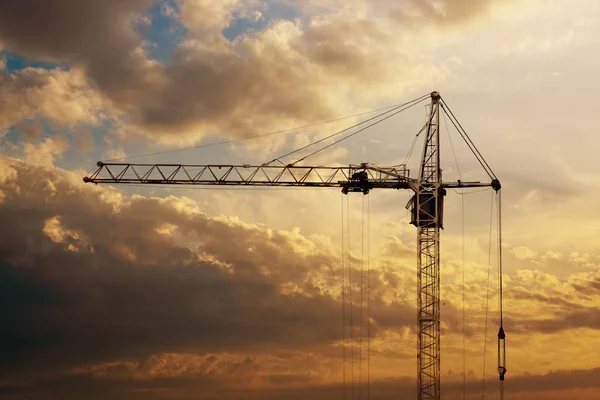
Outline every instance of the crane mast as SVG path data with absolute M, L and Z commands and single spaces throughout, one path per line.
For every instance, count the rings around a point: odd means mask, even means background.
M 417 363 L 417 400 L 440 400 L 440 231 L 443 227 L 443 205 L 446 188 L 460 188 L 491 187 L 498 192 L 501 186 L 466 134 L 461 133 L 467 144 L 492 178 L 491 182 L 443 182 L 440 164 L 440 138 L 439 129 L 441 97 L 438 92 L 432 92 L 430 107 L 425 131 L 426 135 L 421 158 L 418 178 L 411 178 L 405 165 L 390 167 L 380 167 L 367 163 L 338 167 L 282 165 L 252 165 L 198 164 L 165 164 L 97 163 L 98 168 L 91 176 L 82 178 L 87 183 L 195 185 L 246 186 L 341 187 L 343 193 L 360 192 L 366 195 L 373 189 L 410 189 L 415 193 L 407 205 L 411 212 L 411 222 L 417 229 L 417 342 L 418 346 Z M 500 374 L 503 381 L 505 371 L 504 362 L 499 359 L 499 364 L 503 370 Z
M 432 95 L 431 111 L 428 120 L 425 141 L 422 154 L 417 190 L 411 203 L 412 215 L 411 223 L 417 227 L 417 300 L 418 354 L 417 358 L 418 370 L 417 384 L 418 388 L 418 400 L 439 399 L 440 395 L 440 242 L 440 229 L 442 225 L 443 198 L 445 191 L 441 185 L 440 153 L 439 148 L 439 94 L 435 91 Z

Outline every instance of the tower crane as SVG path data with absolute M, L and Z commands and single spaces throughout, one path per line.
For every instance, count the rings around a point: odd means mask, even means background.
M 443 227 L 443 212 L 444 198 L 449 188 L 481 188 L 490 187 L 499 193 L 501 184 L 438 92 L 428 94 L 430 105 L 426 124 L 423 130 L 426 134 L 421 155 L 418 177 L 412 179 L 406 166 L 380 167 L 370 163 L 364 163 L 341 167 L 285 165 L 275 165 L 189 164 L 154 164 L 111 162 L 98 162 L 96 171 L 82 179 L 87 183 L 104 184 L 149 184 L 215 186 L 323 187 L 339 187 L 344 194 L 356 192 L 366 195 L 373 189 L 409 189 L 415 193 L 407 205 L 411 212 L 411 223 L 417 230 L 417 400 L 440 400 L 440 231 Z M 490 178 L 490 182 L 443 181 L 440 163 L 440 107 L 445 112 Z M 505 374 L 505 333 L 501 322 L 498 337 L 498 369 L 501 385 Z

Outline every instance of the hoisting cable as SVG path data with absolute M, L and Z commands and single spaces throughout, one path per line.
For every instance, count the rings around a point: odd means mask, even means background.
M 403 108 L 390 110 L 394 112 L 362 128 L 327 145 L 297 160 L 290 165 L 293 165 L 327 149 L 362 132 L 367 129 L 372 127 L 416 105 L 425 100 L 428 97 L 424 97 L 417 101 L 415 99 L 411 104 L 403 106 Z M 305 146 L 305 148 L 317 143 L 319 142 L 313 142 L 315 143 Z M 325 138 L 320 141 L 322 141 L 327 138 Z M 299 152 L 302 149 L 298 149 Z M 348 129 L 344 130 L 347 131 Z
M 360 312 L 359 345 L 359 383 L 358 396 L 359 400 L 362 399 L 362 371 L 363 367 L 362 356 L 362 348 L 363 326 L 363 295 L 364 289 L 363 280 L 365 259 L 364 255 L 365 243 L 365 196 L 362 196 L 362 206 L 361 229 L 361 259 L 360 282 Z
M 342 309 L 342 344 L 343 376 L 343 400 L 346 400 L 346 330 L 345 324 L 346 318 L 346 305 L 345 294 L 346 290 L 345 279 L 345 271 L 344 267 L 345 251 L 344 228 L 344 196 L 345 195 L 341 194 L 341 239 L 342 243 L 341 250 L 341 261 L 342 283 L 341 293 Z
M 506 372 L 506 354 L 505 350 L 506 342 L 505 338 L 506 338 L 505 332 L 503 328 L 503 287 L 502 244 L 502 233 L 501 193 L 499 189 L 496 194 L 497 195 L 498 211 L 498 274 L 499 296 L 499 319 L 500 325 L 498 335 L 498 370 L 500 382 L 500 400 L 503 400 L 504 396 L 504 380 Z
M 370 278 L 370 196 L 367 196 L 367 400 L 370 400 L 370 386 L 371 382 L 370 373 L 370 346 L 371 342 L 370 319 L 370 293 L 371 289 Z
M 462 285 L 462 365 L 463 369 L 462 374 L 463 382 L 463 391 L 462 396 L 463 400 L 466 400 L 466 318 L 465 275 L 465 216 L 465 196 L 464 189 L 461 189 L 460 193 L 461 197 L 461 253 Z M 448 138 L 455 163 L 459 180 L 462 181 L 462 175 L 448 126 L 445 112 L 442 115 Z
M 281 160 L 281 159 L 324 141 L 348 131 L 357 127 L 364 124 L 377 119 L 387 114 L 395 111 L 409 104 L 416 102 L 420 102 L 426 99 L 429 95 L 424 95 L 406 103 L 401 104 L 396 106 L 389 110 L 381 113 L 373 117 L 367 119 L 342 130 L 334 133 L 307 145 L 301 147 L 276 158 L 264 164 L 265 165 L 269 165 L 274 162 L 277 161 L 285 165 Z
M 461 197 L 461 245 L 462 267 L 462 347 L 463 345 L 462 354 L 463 380 L 463 400 L 466 400 L 466 320 L 465 281 L 465 270 L 466 266 L 465 261 L 465 216 L 464 218 L 465 210 L 465 197 L 463 194 Z
M 444 100 L 445 99 L 441 98 L 441 107 L 444 112 L 449 118 L 452 123 L 461 136 L 480 164 L 490 178 L 496 180 L 497 178 L 489 165 L 483 157 L 464 129 Z
M 488 319 L 489 306 L 490 288 L 491 267 L 492 247 L 493 224 L 494 210 L 494 193 L 492 193 L 490 204 L 489 234 L 488 249 L 488 265 L 486 289 L 485 321 L 484 324 L 484 338 L 483 355 L 482 378 L 482 384 L 481 388 L 482 396 L 482 400 L 484 400 L 485 396 L 485 387 L 486 367 L 487 345 Z
M 350 240 L 350 228 L 349 207 L 350 209 L 349 200 L 349 196 L 346 196 L 346 224 L 347 246 L 347 264 L 348 272 L 349 294 L 350 322 L 350 336 L 351 370 L 352 400 L 356 399 L 355 398 L 355 383 L 354 360 L 354 336 L 353 309 L 352 290 L 353 292 L 352 277 L 351 251 Z

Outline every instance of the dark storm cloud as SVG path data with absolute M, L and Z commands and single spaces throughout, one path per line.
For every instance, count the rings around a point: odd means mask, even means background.
M 0 232 L 0 289 L 5 328 L 0 331 L 0 365 L 14 371 L 64 367 L 114 360 L 140 359 L 149 355 L 168 352 L 193 353 L 250 351 L 258 353 L 275 349 L 313 348 L 341 338 L 341 305 L 330 291 L 337 287 L 337 257 L 325 251 L 298 252 L 292 239 L 283 234 L 241 224 L 226 218 L 209 218 L 182 200 L 171 198 L 162 200 L 137 197 L 122 203 L 113 191 L 99 190 L 79 182 L 79 176 L 49 167 L 30 167 L 15 161 L 12 168 L 17 173 L 2 182 L 4 200 L 0 207 L 0 220 L 4 228 Z M 414 308 L 402 302 L 385 303 L 375 296 L 372 305 L 373 335 L 384 329 L 395 329 L 413 325 Z M 301 289 L 301 294 L 282 294 L 281 286 L 290 283 Z M 172 236 L 156 231 L 166 224 L 177 227 Z M 186 239 L 200 246 L 198 254 L 180 243 Z M 380 284 L 375 275 L 372 283 L 376 294 Z M 326 285 L 316 285 L 316 277 Z
M 548 294 L 540 292 L 530 291 L 522 287 L 512 287 L 507 293 L 507 298 L 517 300 L 531 300 L 542 306 L 549 307 L 547 306 L 556 307 L 563 310 L 576 310 L 584 307 L 576 303 L 573 298 L 569 299 L 569 295 L 554 290 L 554 293 Z
M 586 370 L 571 370 L 550 372 L 544 375 L 519 377 L 513 386 L 514 390 L 526 391 L 528 386 L 532 386 L 537 389 L 554 390 L 566 389 L 575 387 L 582 388 L 596 388 L 600 387 L 600 382 L 597 378 L 600 374 L 600 368 L 595 368 Z
M 135 50 L 141 42 L 132 29 L 132 18 L 142 14 L 155 0 L 114 0 L 92 1 L 68 0 L 5 0 L 0 3 L 0 37 L 6 48 L 29 57 L 57 62 L 68 62 L 84 65 L 99 85 L 110 94 L 122 93 L 121 84 L 126 81 L 140 83 L 141 58 L 135 56 Z
M 557 289 L 544 291 L 527 289 L 521 286 L 510 287 L 506 292 L 506 298 L 516 305 L 521 302 L 534 303 L 539 311 L 534 315 L 530 314 L 526 305 L 508 311 L 507 324 L 520 333 L 536 332 L 550 334 L 579 328 L 600 329 L 600 309 L 596 305 L 595 301 L 600 293 L 597 287 L 598 283 L 596 276 L 590 276 L 588 281 L 577 281 L 570 284 L 574 290 L 573 293 L 563 291 Z
M 0 399 L 104 399 L 109 398 L 118 400 L 157 399 L 169 399 L 173 398 L 186 399 L 221 400 L 255 399 L 266 400 L 295 399 L 307 399 L 322 400 L 342 397 L 343 389 L 342 384 L 316 385 L 309 384 L 291 388 L 266 387 L 259 389 L 239 389 L 227 386 L 225 381 L 217 382 L 199 377 L 182 377 L 144 381 L 97 379 L 89 375 L 73 375 L 62 379 L 51 380 L 31 386 L 0 387 Z M 600 392 L 600 385 L 597 378 L 600 368 L 585 370 L 575 370 L 552 372 L 542 375 L 527 374 L 519 376 L 507 377 L 505 384 L 505 393 L 515 400 L 523 400 L 543 398 L 559 399 L 564 391 L 588 390 L 587 394 L 579 392 L 578 398 L 589 400 L 595 399 Z M 416 382 L 409 378 L 390 378 L 372 381 L 370 385 L 371 398 L 382 400 L 416 398 Z M 445 399 L 452 400 L 462 399 L 463 382 L 445 381 L 442 385 L 442 392 Z M 481 380 L 467 380 L 466 390 L 467 396 L 481 396 Z M 490 397 L 498 393 L 497 377 L 487 379 L 486 393 Z M 352 389 L 348 383 L 347 392 Z
M 578 283 L 574 283 L 573 286 L 580 294 L 591 296 L 596 296 L 600 295 L 600 277 L 592 277 L 589 281 Z
M 50 1 L 28 0 L 8 0 L 0 3 L 0 39 L 8 49 L 30 57 L 82 66 L 93 83 L 116 106 L 124 120 L 158 133 L 176 132 L 220 128 L 244 136 L 253 122 L 265 122 L 265 118 L 275 118 L 309 120 L 322 118 L 332 113 L 329 101 L 320 93 L 320 82 L 305 69 L 311 61 L 302 62 L 305 66 L 294 64 L 277 41 L 249 44 L 243 56 L 239 55 L 224 38 L 214 41 L 213 36 L 221 37 L 220 31 L 210 32 L 192 45 L 179 48 L 167 66 L 149 60 L 143 51 L 142 39 L 135 31 L 133 25 L 135 18 L 143 15 L 156 0 L 112 0 L 100 1 L 58 0 Z M 199 13 L 206 20 L 216 17 L 209 14 L 212 10 L 207 4 L 207 9 Z
M 542 333 L 553 333 L 573 329 L 583 328 L 594 329 L 600 329 L 600 307 L 580 307 L 572 310 L 564 310 L 551 318 L 541 319 L 535 319 L 525 324 L 528 331 L 534 331 Z
M 276 120 L 321 120 L 334 114 L 333 108 L 326 96 L 318 92 L 326 83 L 307 76 L 306 71 L 287 63 L 283 55 L 274 43 L 271 58 L 262 59 L 261 54 L 248 49 L 248 57 L 243 58 L 231 51 L 218 52 L 206 51 L 200 48 L 179 49 L 175 52 L 173 62 L 163 71 L 170 84 L 162 89 L 147 93 L 148 88 L 139 91 L 152 98 L 152 102 L 142 102 L 139 107 L 132 110 L 132 115 L 145 127 L 155 132 L 173 132 L 177 129 L 184 131 L 221 128 L 227 135 L 246 136 L 256 132 L 253 124 L 267 124 L 269 118 Z

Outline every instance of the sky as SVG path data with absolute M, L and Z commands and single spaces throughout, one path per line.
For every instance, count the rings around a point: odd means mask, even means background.
M 504 278 L 504 325 L 507 335 L 506 399 L 600 398 L 600 277 L 597 151 L 600 145 L 596 132 L 600 31 L 600 3 L 593 0 L 107 0 L 87 3 L 76 0 L 3 0 L 0 7 L 0 399 L 323 399 L 398 399 L 416 396 L 416 233 L 405 207 L 411 193 L 382 190 L 345 196 L 337 189 L 246 190 L 94 185 L 82 182 L 99 161 L 261 164 L 366 119 L 372 111 L 439 91 L 502 183 L 502 243 Z M 443 399 L 497 399 L 496 340 L 498 321 L 497 199 L 492 191 L 448 192 L 441 246 L 442 389 Z M 314 165 L 338 166 L 366 162 L 387 166 L 403 163 L 429 110 L 422 103 L 305 161 Z M 442 165 L 445 180 L 489 180 L 447 120 L 441 127 Z M 416 177 L 420 140 L 407 165 Z M 350 290 L 347 273 L 350 262 L 353 280 Z

